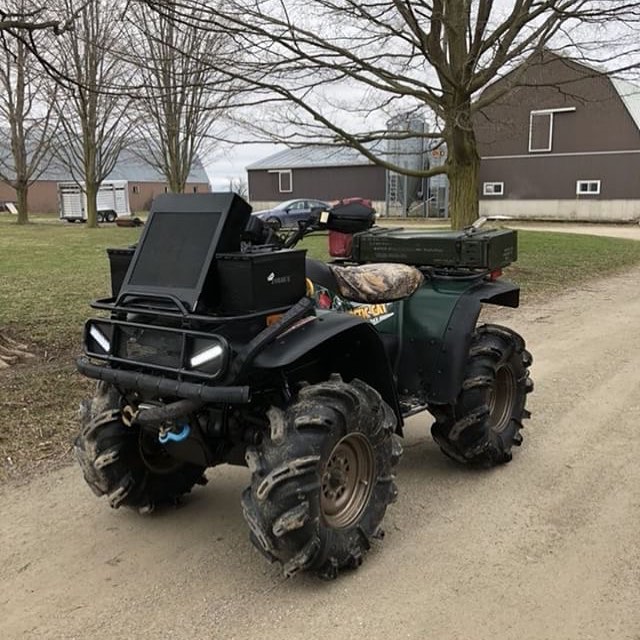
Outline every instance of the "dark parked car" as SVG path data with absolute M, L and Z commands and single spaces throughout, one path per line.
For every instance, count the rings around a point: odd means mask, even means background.
M 271 209 L 254 212 L 255 216 L 268 223 L 277 229 L 284 227 L 296 227 L 299 221 L 307 221 L 313 209 L 330 207 L 329 203 L 320 200 L 312 199 L 295 199 L 282 202 L 275 207 Z

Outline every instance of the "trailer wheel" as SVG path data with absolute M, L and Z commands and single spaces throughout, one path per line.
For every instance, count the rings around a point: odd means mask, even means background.
M 105 216 L 108 223 L 112 223 L 116 221 L 117 217 L 116 211 L 110 210 L 106 212 Z
M 74 444 L 74 454 L 83 472 L 85 481 L 97 496 L 107 495 L 111 508 L 125 506 L 138 509 L 142 513 L 150 513 L 155 507 L 165 504 L 175 504 L 181 495 L 189 492 L 195 484 L 206 484 L 204 474 L 205 468 L 178 460 L 169 456 L 153 436 L 136 427 L 127 426 L 122 419 L 120 394 L 110 385 L 100 381 L 95 397 L 83 405 L 81 418 L 82 428 Z
M 324 578 L 335 578 L 341 568 L 358 568 L 373 539 L 382 537 L 381 523 L 388 505 L 395 500 L 397 493 L 392 468 L 400 458 L 401 448 L 393 433 L 396 421 L 392 411 L 375 390 L 359 380 L 346 384 L 336 375 L 328 381 L 303 388 L 297 400 L 284 411 L 272 407 L 269 412 L 271 431 L 260 446 L 247 450 L 247 461 L 252 472 L 252 482 L 243 495 L 243 512 L 250 530 L 250 540 L 266 557 L 281 564 L 286 577 L 301 571 L 314 572 Z
M 98 211 L 97 214 L 97 222 L 99 223 L 103 223 L 104 221 L 104 214 L 100 211 Z
M 466 366 L 462 389 L 454 405 L 430 405 L 429 409 L 436 419 L 431 430 L 433 438 L 446 455 L 460 462 L 489 467 L 508 462 L 512 459 L 512 447 L 522 444 L 522 420 L 531 416 L 525 407 L 527 394 L 532 391 L 533 385 L 528 368 L 532 362 L 531 354 L 526 350 L 523 337 L 508 328 L 496 325 L 484 325 L 477 328 L 474 334 Z

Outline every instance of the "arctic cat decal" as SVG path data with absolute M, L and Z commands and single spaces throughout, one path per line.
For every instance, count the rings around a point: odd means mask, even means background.
M 348 313 L 369 321 L 374 325 L 393 316 L 395 312 L 391 310 L 391 306 L 387 303 L 380 303 L 382 304 L 363 305 L 359 305 L 347 311 Z
M 309 298 L 313 297 L 315 290 L 314 284 L 311 279 L 307 277 L 306 279 L 305 277 L 306 294 Z
M 383 303 L 369 304 L 352 302 L 344 299 L 322 286 L 312 282 L 307 279 L 307 291 L 312 290 L 312 294 L 317 312 L 322 313 L 332 310 L 345 312 L 356 316 L 376 325 L 394 316 L 397 303 Z

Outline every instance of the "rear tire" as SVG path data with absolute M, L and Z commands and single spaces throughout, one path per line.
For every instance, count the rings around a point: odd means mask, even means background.
M 372 539 L 382 537 L 381 523 L 387 507 L 398 496 L 392 469 L 400 457 L 401 448 L 393 433 L 397 421 L 392 411 L 375 390 L 358 379 L 347 385 L 336 375 L 328 381 L 303 388 L 297 400 L 284 411 L 274 408 L 269 411 L 271 431 L 260 446 L 248 449 L 247 461 L 252 472 L 251 486 L 245 490 L 242 500 L 244 516 L 250 529 L 251 542 L 269 559 L 281 563 L 285 576 L 291 576 L 300 571 L 312 571 L 325 578 L 335 578 L 341 568 L 355 568 L 361 564 L 364 553 L 370 548 Z
M 111 223 L 115 222 L 117 218 L 117 215 L 115 211 L 111 210 L 107 212 L 106 212 L 105 216 L 106 222 Z
M 97 496 L 107 495 L 110 507 L 117 508 L 123 506 L 135 508 L 144 513 L 151 512 L 155 507 L 165 504 L 176 504 L 180 496 L 189 492 L 194 485 L 207 483 L 204 474 L 205 468 L 171 458 L 153 436 L 136 427 L 125 426 L 120 408 L 121 395 L 110 385 L 100 382 L 96 396 L 82 407 L 82 429 L 75 441 L 74 448 L 75 456 L 82 469 L 85 481 Z
M 522 444 L 522 420 L 531 416 L 525 408 L 527 394 L 533 390 L 533 384 L 528 369 L 532 362 L 531 354 L 525 349 L 525 343 L 521 336 L 508 328 L 496 325 L 484 325 L 477 328 L 473 336 L 465 371 L 462 389 L 454 405 L 430 405 L 429 409 L 436 419 L 431 430 L 433 438 L 446 455 L 460 462 L 489 467 L 508 462 L 512 459 L 512 447 Z

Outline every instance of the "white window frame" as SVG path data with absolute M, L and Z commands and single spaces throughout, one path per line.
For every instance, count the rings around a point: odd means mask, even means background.
M 293 182 L 292 169 L 286 170 L 269 170 L 268 173 L 278 173 L 278 189 L 279 193 L 293 193 Z M 289 189 L 283 189 L 282 180 L 283 175 L 287 175 L 289 180 Z
M 576 185 L 576 195 L 583 196 L 593 196 L 600 195 L 601 189 L 601 180 L 577 180 Z M 596 185 L 596 191 L 589 190 L 588 186 L 594 184 Z M 586 191 L 582 189 L 583 186 L 586 187 Z
M 493 196 L 491 197 L 500 196 L 504 196 L 504 182 L 483 182 L 483 196 Z M 499 192 L 494 191 L 495 187 L 499 185 L 500 189 Z
M 132 193 L 134 194 L 138 194 L 140 193 L 140 189 L 139 185 L 133 185 L 132 188 Z
M 560 113 L 576 112 L 576 107 L 563 107 L 565 108 L 542 109 L 530 111 L 529 124 L 529 132 L 528 149 L 529 153 L 547 153 L 552 151 L 554 120 L 554 115 Z M 535 116 L 540 116 L 543 115 L 549 115 L 549 133 L 547 147 L 545 148 L 532 148 L 533 121 Z

